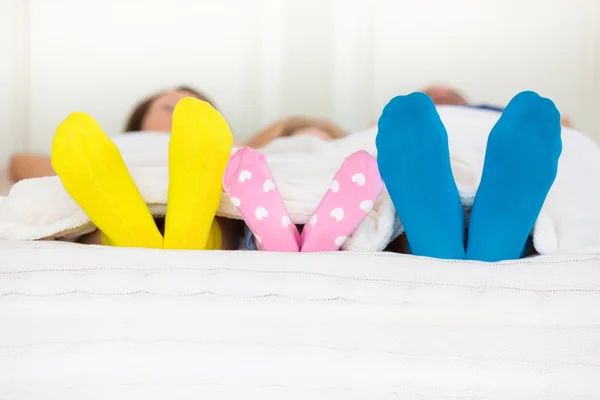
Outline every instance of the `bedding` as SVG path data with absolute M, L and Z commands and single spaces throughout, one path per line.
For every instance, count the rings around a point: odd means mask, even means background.
M 532 232 L 534 245 L 539 254 L 554 254 L 574 252 L 600 253 L 600 207 L 600 186 L 595 183 L 600 181 L 600 148 L 582 133 L 568 128 L 563 128 L 563 150 L 556 179 Z M 300 225 L 307 222 L 327 190 L 335 173 L 346 157 L 358 150 L 365 150 L 376 156 L 375 138 L 378 128 L 374 127 L 335 141 L 325 142 L 313 137 L 295 137 L 278 139 L 262 149 L 269 163 L 280 192 L 293 222 Z M 34 240 L 44 238 L 60 238 L 71 239 L 94 229 L 86 215 L 65 191 L 57 177 L 20 181 L 0 204 L 0 240 Z M 438 111 L 448 132 L 453 171 L 467 216 L 481 177 L 487 136 L 500 115 L 494 111 L 452 106 L 439 106 Z M 114 139 L 121 151 L 133 178 L 154 215 L 164 215 L 168 183 L 168 135 L 147 133 L 122 136 Z M 343 250 L 371 252 L 383 250 L 391 239 L 402 232 L 402 223 L 398 221 L 389 195 L 384 191 L 365 220 L 343 245 Z M 227 195 L 223 194 L 218 215 L 240 219 L 240 215 Z
M 88 246 L 62 242 L 18 242 L 0 241 L 0 398 L 13 400 L 36 399 L 223 399 L 246 398 L 275 399 L 443 399 L 530 400 L 599 399 L 600 390 L 600 256 L 579 254 L 547 256 L 494 264 L 437 260 L 387 253 L 352 254 L 348 253 L 188 252 Z

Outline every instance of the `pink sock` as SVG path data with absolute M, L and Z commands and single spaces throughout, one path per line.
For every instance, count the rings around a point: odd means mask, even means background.
M 304 227 L 301 240 L 301 252 L 312 252 L 335 251 L 340 248 L 350 234 L 355 230 L 368 214 L 383 189 L 383 182 L 379 172 L 376 159 L 367 152 L 362 150 L 347 157 L 336 174 L 327 192 L 309 221 Z
M 271 171 L 263 154 L 249 147 L 244 147 L 237 151 L 230 159 L 223 178 L 223 187 L 255 236 L 257 248 L 267 251 L 294 252 L 299 252 L 299 234 L 295 225 L 290 219 L 282 198 L 276 187 Z

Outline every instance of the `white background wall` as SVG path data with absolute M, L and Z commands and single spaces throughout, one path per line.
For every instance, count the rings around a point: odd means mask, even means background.
M 26 124 L 27 106 L 25 96 L 27 91 L 26 84 L 26 52 L 23 45 L 25 40 L 26 26 L 24 18 L 25 14 L 23 4 L 17 0 L 0 0 L 0 166 L 12 152 L 27 147 L 25 142 L 28 131 Z
M 571 117 L 577 127 L 600 139 L 600 0 L 155 0 L 0 0 L 0 164 L 15 150 L 48 153 L 55 127 L 71 112 L 81 110 L 92 114 L 109 133 L 120 133 L 130 108 L 142 97 L 151 92 L 179 84 L 193 85 L 208 93 L 222 109 L 240 140 L 245 139 L 260 127 L 283 115 L 300 114 L 329 117 L 349 130 L 361 129 L 373 120 L 391 97 L 437 82 L 453 85 L 465 92 L 473 101 L 504 105 L 516 92 L 530 88 L 554 99 L 563 113 Z

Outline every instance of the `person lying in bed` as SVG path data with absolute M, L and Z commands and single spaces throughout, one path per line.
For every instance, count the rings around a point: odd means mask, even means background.
M 375 158 L 365 151 L 359 151 L 353 154 L 344 161 L 333 178 L 332 185 L 315 210 L 307 225 L 297 225 L 292 222 L 265 156 L 254 149 L 260 149 L 278 138 L 308 135 L 327 141 L 345 137 L 346 133 L 330 122 L 325 120 L 294 117 L 277 122 L 268 127 L 249 141 L 248 146 L 238 150 L 232 156 L 224 174 L 223 187 L 246 222 L 244 248 L 248 250 L 276 251 L 281 252 L 307 252 L 338 251 L 346 239 L 366 217 L 383 189 L 383 183 L 380 176 Z
M 230 197 L 232 203 L 238 210 L 246 223 L 245 246 L 246 250 L 256 250 L 286 252 L 319 252 L 339 250 L 346 240 L 367 216 L 383 189 L 383 184 L 375 158 L 365 150 L 357 151 L 345 159 L 333 178 L 332 182 L 307 223 L 303 225 L 297 225 L 292 222 L 267 161 L 263 154 L 249 147 L 244 147 L 233 154 L 225 171 L 223 181 L 223 187 Z
M 235 249 L 237 245 L 235 220 L 218 221 L 215 216 L 222 192 L 220 180 L 233 146 L 233 136 L 225 120 L 208 102 L 194 97 L 186 96 L 168 106 L 163 107 L 165 118 L 173 121 L 162 125 L 163 130 L 172 131 L 169 143 L 169 187 L 166 219 L 154 220 L 131 176 L 115 142 L 105 135 L 98 123 L 86 113 L 73 113 L 59 125 L 52 143 L 52 166 L 69 194 L 86 213 L 98 230 L 80 239 L 80 243 L 128 247 L 179 249 Z
M 481 180 L 475 196 L 467 229 L 465 229 L 465 215 L 451 166 L 448 135 L 431 98 L 423 92 L 393 98 L 385 108 L 379 120 L 376 141 L 378 153 L 378 166 L 397 213 L 404 227 L 407 244 L 406 252 L 417 255 L 446 259 L 493 261 L 520 259 L 532 250 L 530 234 L 556 177 L 562 147 L 560 114 L 552 101 L 533 92 L 521 92 L 512 99 L 489 134 Z
M 169 133 L 172 128 L 173 111 L 180 100 L 186 98 L 196 98 L 212 106 L 213 102 L 201 92 L 187 86 L 183 86 L 155 94 L 140 102 L 132 111 L 126 123 L 124 133 L 131 134 L 147 131 Z M 103 160 L 104 156 L 115 159 L 121 157 L 116 155 L 108 139 L 101 130 L 96 122 L 79 114 L 79 117 L 65 121 L 62 126 L 63 132 L 70 132 L 63 135 L 63 139 L 71 138 L 61 145 L 61 140 L 55 140 L 55 144 L 59 147 L 75 150 L 79 147 L 84 146 L 90 150 L 94 143 L 98 145 L 98 152 L 94 153 L 84 152 L 89 155 L 95 154 Z M 50 157 L 27 154 L 17 154 L 12 157 L 10 167 L 10 174 L 13 181 L 17 182 L 23 179 L 57 175 Z M 86 170 L 87 160 L 74 159 L 73 156 L 61 156 L 57 161 L 61 166 L 61 161 L 66 159 L 72 166 L 67 165 L 63 168 L 75 171 L 79 168 L 80 175 L 78 179 L 84 179 L 85 174 L 97 174 L 97 180 L 103 176 L 99 170 Z M 241 234 L 241 227 L 233 221 L 224 219 L 221 223 L 232 235 L 226 235 L 222 246 L 233 248 L 237 247 L 237 241 L 234 237 Z M 102 244 L 101 232 L 97 231 L 82 237 L 79 241 L 86 244 Z M 120 169 L 121 165 L 117 160 L 117 170 L 113 171 L 116 176 L 122 176 L 123 182 L 127 182 L 128 173 L 124 172 Z M 155 220 L 156 229 L 164 230 L 164 218 Z M 130 184 L 120 204 L 127 204 L 127 195 L 132 196 Z M 106 193 L 110 193 L 114 200 L 123 197 L 116 194 L 114 188 L 108 188 Z M 68 182 L 72 182 L 74 178 L 69 175 L 73 172 L 62 172 Z M 94 203 L 93 199 L 87 199 L 85 204 L 89 207 L 89 202 Z M 83 132 L 89 131 L 88 137 L 84 139 Z M 101 186 L 108 182 L 100 182 Z M 80 189 L 73 189 L 78 193 Z M 105 242 L 109 238 L 105 235 Z M 101 155 L 105 149 L 106 154 Z M 99 212 L 96 210 L 91 213 Z

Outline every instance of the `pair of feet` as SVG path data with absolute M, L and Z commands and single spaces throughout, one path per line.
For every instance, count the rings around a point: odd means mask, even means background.
M 375 158 L 365 151 L 359 151 L 346 158 L 335 175 L 326 193 L 308 222 L 300 233 L 290 217 L 264 155 L 248 147 L 243 147 L 232 156 L 223 178 L 223 187 L 230 197 L 232 203 L 239 211 L 255 238 L 255 243 L 260 250 L 286 252 L 312 252 L 335 251 L 341 247 L 347 238 L 358 226 L 372 209 L 383 188 L 383 184 Z
M 193 98 L 185 98 L 178 103 L 173 114 L 173 124 L 169 148 L 169 184 L 164 236 L 159 230 L 143 198 L 133 180 L 115 143 L 107 137 L 94 119 L 83 113 L 72 113 L 58 128 L 52 144 L 52 165 L 67 191 L 102 233 L 103 244 L 125 247 L 207 250 L 220 249 L 222 240 L 220 228 L 215 219 L 222 192 L 221 180 L 232 150 L 233 138 L 230 128 L 220 113 L 207 103 Z
M 548 193 L 556 177 L 558 162 L 562 149 L 560 115 L 553 102 L 532 92 L 521 92 L 513 98 L 490 133 L 488 140 L 482 177 L 473 205 L 467 230 L 462 203 L 452 174 L 447 133 L 431 99 L 421 92 L 394 98 L 385 108 L 379 121 L 377 144 L 379 169 L 405 230 L 411 253 L 416 255 L 447 259 L 467 259 L 493 262 L 521 258 L 527 250 L 528 239 Z

